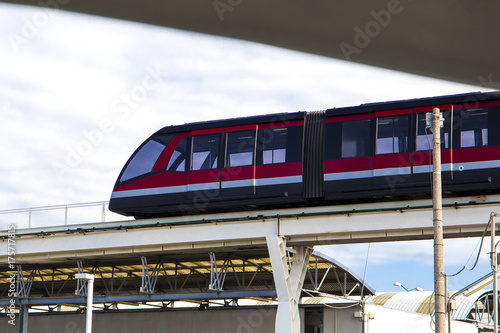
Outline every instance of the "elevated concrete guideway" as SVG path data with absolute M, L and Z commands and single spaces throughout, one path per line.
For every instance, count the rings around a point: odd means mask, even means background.
M 361 242 L 377 242 L 416 239 L 431 239 L 433 235 L 432 204 L 430 200 L 406 201 L 287 209 L 268 211 L 258 211 L 150 219 L 24 229 L 15 231 L 16 264 L 65 261 L 69 258 L 86 258 L 138 254 L 171 253 L 201 253 L 244 249 L 267 248 L 269 236 L 286 239 L 286 246 L 307 246 Z M 450 198 L 444 200 L 444 237 L 468 237 L 481 235 L 486 226 L 491 212 L 500 211 L 500 195 L 493 196 Z M 0 233 L 1 242 L 0 261 L 7 262 L 8 230 Z
M 34 279 L 32 273 L 26 281 L 23 276 L 23 265 L 47 263 L 53 265 L 70 261 L 97 260 L 107 259 L 116 262 L 119 258 L 141 256 L 143 271 L 147 268 L 146 255 L 184 254 L 210 252 L 212 266 L 211 275 L 218 275 L 222 272 L 213 268 L 216 253 L 259 249 L 268 251 L 278 303 L 275 328 L 275 333 L 299 333 L 301 329 L 299 306 L 302 291 L 314 245 L 359 242 L 374 242 L 413 239 L 428 239 L 433 237 L 432 204 L 430 200 L 414 200 L 410 201 L 386 202 L 259 211 L 149 219 L 132 221 L 107 222 L 14 230 L 11 226 L 0 234 L 1 243 L 0 260 L 7 264 L 9 272 L 17 266 L 17 294 L 30 289 Z M 482 234 L 492 212 L 500 211 L 500 195 L 488 196 L 445 199 L 443 206 L 444 234 L 449 237 L 464 237 Z M 30 304 L 26 301 L 20 305 L 20 332 L 25 333 Z M 143 285 L 140 290 L 149 290 L 143 279 L 156 280 L 148 273 L 142 273 Z M 264 296 L 274 296 L 267 291 Z M 236 293 L 228 297 L 238 297 Z M 28 291 L 25 298 L 29 299 Z
M 497 34 L 500 29 L 498 17 L 500 2 L 493 0 L 478 1 L 428 0 L 417 1 L 407 0 L 342 1 L 338 0 L 299 1 L 295 0 L 147 0 L 142 1 L 118 0 L 4 0 L 4 2 L 40 6 L 127 20 L 257 42 L 320 55 L 411 73 L 491 88 L 500 89 L 500 45 L 497 41 Z

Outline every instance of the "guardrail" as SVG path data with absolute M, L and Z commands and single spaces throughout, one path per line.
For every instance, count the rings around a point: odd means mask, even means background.
M 47 226 L 69 225 L 74 224 L 87 223 L 106 222 L 108 216 L 120 216 L 108 210 L 109 201 L 100 201 L 96 202 L 80 203 L 27 208 L 6 210 L 0 211 L 0 230 L 6 228 L 10 225 L 16 224 L 16 228 L 27 228 Z M 120 220 L 125 218 L 121 215 Z

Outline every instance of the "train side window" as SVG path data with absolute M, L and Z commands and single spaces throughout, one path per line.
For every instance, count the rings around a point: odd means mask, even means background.
M 156 162 L 166 146 L 154 140 L 150 140 L 144 145 L 140 149 L 134 156 L 125 169 L 120 179 L 121 182 L 143 175 L 147 173 L 151 172 Z
M 370 147 L 371 147 L 370 141 L 371 135 L 371 119 L 364 119 L 362 120 L 346 121 L 342 123 L 342 136 L 341 157 L 344 158 L 365 157 L 371 155 Z
M 231 132 L 227 133 L 226 150 L 226 167 L 236 167 L 253 165 L 254 161 L 255 133 L 255 131 L 244 131 L 240 132 Z
M 401 153 L 408 152 L 408 124 L 409 120 L 407 115 L 399 115 L 401 116 L 396 116 L 377 118 L 377 149 L 376 153 L 378 154 Z
M 470 109 L 468 110 L 462 110 L 461 115 L 461 120 L 460 145 L 462 148 L 469 147 L 477 147 L 484 146 L 488 145 L 488 109 Z
M 433 144 L 433 135 L 431 130 L 429 129 L 426 130 L 426 113 L 417 113 L 417 127 L 416 150 L 419 151 L 432 150 Z M 451 118 L 451 111 L 443 111 L 444 125 L 441 129 L 441 133 L 442 149 L 450 149 L 450 140 Z
M 286 163 L 286 154 L 287 132 L 287 128 L 286 128 L 263 129 L 261 133 L 262 137 L 261 136 L 263 147 L 263 164 L 271 164 Z
M 218 168 L 218 162 L 220 142 L 220 137 L 217 133 L 217 135 L 211 135 L 199 136 L 193 137 L 193 143 L 192 161 L 191 170 L 195 171 L 200 170 L 205 170 L 214 169 Z
M 184 138 L 180 140 L 171 157 L 167 167 L 167 171 L 176 172 L 184 172 L 185 170 L 187 155 L 187 139 L 189 138 Z

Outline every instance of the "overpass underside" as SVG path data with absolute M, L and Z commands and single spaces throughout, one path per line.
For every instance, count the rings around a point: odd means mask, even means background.
M 272 263 L 266 250 L 248 250 L 247 251 L 191 254 L 191 255 L 170 254 L 141 256 L 112 256 L 80 260 L 69 259 L 65 262 L 53 263 L 36 263 L 16 265 L 16 269 L 10 270 L 7 265 L 0 265 L 0 307 L 9 307 L 10 276 L 16 275 L 19 298 L 32 308 L 47 312 L 72 312 L 80 310 L 85 304 L 86 287 L 76 279 L 75 275 L 83 272 L 95 275 L 94 300 L 97 309 L 105 310 L 130 308 L 131 304 L 146 310 L 174 308 L 174 303 L 188 303 L 201 309 L 214 306 L 232 306 L 240 304 L 242 299 L 258 301 L 263 305 L 272 305 L 277 296 L 274 284 Z M 311 257 L 304 282 L 303 288 L 310 293 L 303 292 L 301 297 L 316 296 L 320 293 L 342 296 L 350 295 L 359 297 L 362 287 L 359 278 L 339 263 L 318 253 Z M 366 286 L 363 294 L 370 295 L 374 292 L 370 287 Z
M 214 214 L 196 215 L 121 221 L 89 223 L 77 225 L 59 225 L 15 230 L 15 244 L 16 264 L 65 262 L 68 258 L 77 259 L 101 258 L 109 256 L 148 255 L 171 253 L 185 254 L 253 250 L 268 250 L 269 237 L 284 238 L 288 247 L 309 247 L 317 245 L 433 239 L 432 203 L 431 199 L 363 203 L 328 206 L 301 207 L 273 210 L 242 211 Z M 479 236 L 483 233 L 492 212 L 500 212 L 500 194 L 487 196 L 444 198 L 443 203 L 444 236 L 449 238 Z M 0 262 L 8 263 L 8 242 L 11 231 L 7 230 L 0 233 L 4 250 L 0 256 Z
M 421 1 L 401 0 L 350 1 L 328 0 L 307 1 L 225 0 L 147 0 L 143 1 L 119 0 L 3 0 L 11 3 L 32 5 L 120 19 L 257 42 L 324 56 L 447 80 L 496 89 L 500 89 L 500 68 L 497 63 L 500 56 L 500 44 L 496 42 L 500 24 L 498 18 L 500 3 L 494 0 L 478 1 L 425 0 Z

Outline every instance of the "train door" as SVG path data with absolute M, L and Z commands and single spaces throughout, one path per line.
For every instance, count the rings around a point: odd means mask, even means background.
M 247 125 L 228 127 L 224 128 L 224 144 L 223 144 L 225 155 L 221 171 L 221 195 L 234 197 L 251 195 L 255 194 L 256 158 L 256 134 L 257 124 Z
M 381 111 L 375 113 L 376 119 L 376 141 L 375 154 L 373 158 L 373 177 L 374 185 L 384 190 L 389 190 L 391 194 L 395 193 L 396 189 L 403 186 L 412 179 L 410 135 L 411 129 L 411 115 L 412 109 L 404 109 L 400 110 Z
M 364 191 L 372 189 L 373 167 L 373 160 L 375 121 L 373 112 L 364 114 L 331 117 L 327 117 L 326 124 L 325 161 L 324 174 L 325 184 L 325 188 L 327 199 L 344 199 L 351 196 L 364 196 Z
M 191 131 L 191 157 L 187 174 L 188 182 L 188 198 L 196 210 L 202 210 L 208 206 L 210 201 L 220 196 L 221 151 L 222 129 L 211 129 L 207 130 Z

